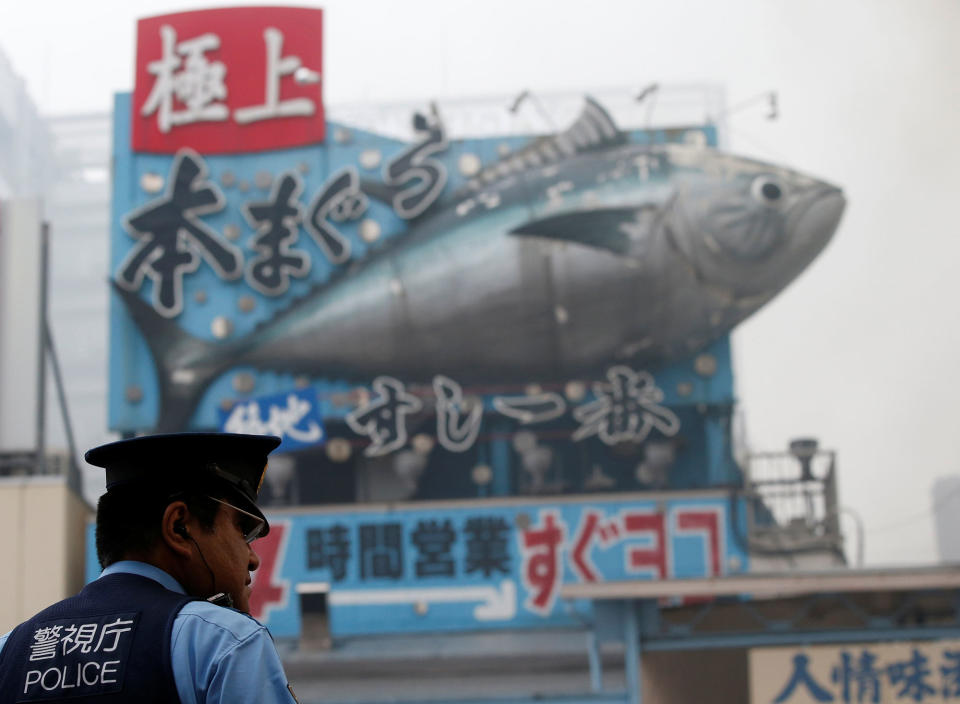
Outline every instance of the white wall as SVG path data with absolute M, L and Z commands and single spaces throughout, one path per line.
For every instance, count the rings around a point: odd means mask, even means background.
M 0 633 L 4 633 L 46 606 L 79 591 L 84 582 L 85 543 L 86 525 L 92 512 L 66 485 L 61 477 L 18 477 L 0 479 L 0 532 L 7 546 L 4 565 L 0 573 Z
M 935 509 L 934 516 L 935 530 L 939 561 L 949 563 L 960 564 L 960 474 L 938 478 L 934 483 L 932 490 L 932 505 Z
M 36 419 L 38 392 L 38 353 L 40 342 L 39 299 L 41 284 L 41 207 L 38 199 L 10 199 L 0 202 L 0 452 L 36 450 L 37 444 Z

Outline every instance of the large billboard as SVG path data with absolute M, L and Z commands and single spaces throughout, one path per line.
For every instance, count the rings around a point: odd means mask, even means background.
M 561 584 L 620 580 L 706 577 L 748 571 L 749 563 L 742 536 L 745 528 L 742 498 L 733 503 L 722 491 L 697 496 L 640 494 L 545 501 L 515 499 L 495 503 L 373 506 L 365 510 L 319 510 L 311 512 L 270 512 L 271 533 L 253 544 L 261 561 L 252 585 L 251 612 L 278 637 L 301 636 L 303 608 L 299 593 L 323 593 L 332 637 L 399 632 L 574 626 L 588 615 L 588 603 L 565 603 L 558 597 Z M 98 575 L 92 525 L 88 533 L 88 578 Z
M 315 78 L 320 75 L 320 16 L 241 8 L 164 16 L 140 22 L 136 90 L 116 98 L 109 427 L 120 432 L 221 428 L 282 434 L 291 449 L 323 446 L 332 461 L 446 453 L 437 471 L 469 456 L 468 469 L 493 468 L 494 486 L 508 455 L 519 456 L 538 491 L 548 484 L 540 465 L 574 464 L 623 489 L 668 485 L 658 474 L 663 464 L 686 463 L 673 487 L 736 482 L 726 437 L 733 392 L 727 333 L 790 282 L 826 245 L 840 217 L 844 199 L 836 188 L 784 168 L 717 152 L 717 130 L 709 122 L 652 130 L 621 126 L 602 102 L 584 96 L 580 114 L 552 133 L 476 136 L 452 134 L 441 106 L 427 105 L 406 115 L 411 139 L 326 119 Z M 236 52 L 238 31 L 264 40 L 241 57 Z M 600 476 L 623 459 L 624 479 Z M 515 493 L 517 479 L 506 478 L 498 493 Z

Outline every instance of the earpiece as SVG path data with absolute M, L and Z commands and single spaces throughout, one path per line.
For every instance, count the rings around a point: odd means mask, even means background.
M 204 565 L 210 574 L 211 582 L 211 591 L 215 591 L 216 582 L 216 578 L 214 573 L 205 559 L 198 543 L 189 533 L 182 521 L 176 521 L 173 526 L 173 532 L 193 542 L 199 556 Z M 229 594 L 222 593 L 218 593 L 208 599 L 212 603 L 223 606 L 233 606 L 232 599 Z

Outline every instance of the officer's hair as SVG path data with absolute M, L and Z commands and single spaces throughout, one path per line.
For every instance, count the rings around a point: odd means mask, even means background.
M 160 490 L 152 485 L 132 484 L 113 488 L 99 498 L 96 519 L 96 547 L 99 564 L 104 568 L 133 554 L 149 550 L 160 538 L 162 517 L 167 506 L 174 501 L 185 501 L 190 512 L 206 530 L 212 530 L 220 505 L 210 500 L 208 496 L 220 498 L 224 492 L 215 490 L 179 491 Z

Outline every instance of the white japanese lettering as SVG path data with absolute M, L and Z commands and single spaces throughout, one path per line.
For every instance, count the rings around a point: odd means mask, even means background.
M 130 624 L 133 624 L 133 620 L 122 620 L 119 616 L 116 621 L 105 624 L 101 632 L 100 638 L 94 650 L 102 652 L 113 652 L 117 647 L 122 634 L 131 630 Z M 113 639 L 109 647 L 100 648 L 105 644 L 105 639 L 111 635 Z M 128 626 L 123 628 L 120 626 Z
M 36 661 L 50 659 L 56 657 L 56 648 L 59 643 L 62 626 L 53 626 L 38 629 L 33 636 L 35 642 L 30 647 L 31 653 L 29 659 L 31 661 Z
M 267 28 L 264 32 L 266 51 L 265 101 L 262 105 L 239 108 L 233 112 L 236 123 L 244 124 L 277 117 L 300 116 L 309 116 L 315 113 L 316 107 L 313 101 L 304 97 L 280 101 L 280 82 L 283 77 L 295 74 L 299 82 L 319 82 L 319 75 L 312 71 L 301 66 L 301 59 L 295 55 L 281 56 L 284 38 L 282 32 L 275 28 Z
M 81 624 L 78 628 L 74 623 L 66 627 L 64 637 L 61 639 L 62 651 L 64 655 L 68 654 L 80 648 L 80 652 L 85 653 L 89 653 L 91 649 L 91 644 L 96 634 L 98 623 Z M 72 643 L 72 647 L 67 646 Z
M 260 405 L 255 401 L 241 403 L 234 407 L 224 426 L 224 431 L 236 433 L 285 435 L 302 443 L 317 443 L 323 438 L 323 428 L 315 421 L 311 420 L 302 428 L 298 426 L 312 409 L 312 403 L 293 394 L 288 394 L 286 407 L 270 404 L 268 412 L 268 419 L 262 420 L 260 413 Z
M 219 48 L 220 40 L 216 34 L 208 33 L 177 43 L 176 31 L 172 26 L 164 25 L 160 29 L 162 45 L 162 59 L 148 63 L 147 70 L 157 77 L 151 92 L 141 109 L 141 114 L 145 117 L 157 113 L 157 122 L 159 130 L 164 133 L 170 132 L 171 127 L 202 121 L 221 121 L 229 118 L 229 110 L 225 104 L 217 102 L 228 97 L 225 83 L 226 67 L 222 62 L 209 62 L 204 53 Z M 185 110 L 174 110 L 174 97 L 186 106 Z

